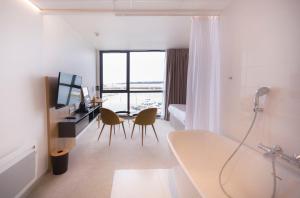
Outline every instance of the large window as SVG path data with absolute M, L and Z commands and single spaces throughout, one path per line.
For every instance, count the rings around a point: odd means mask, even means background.
M 158 107 L 158 114 L 161 114 L 163 102 L 164 73 L 165 69 L 165 51 L 101 51 L 100 54 L 100 89 L 101 97 L 107 101 L 102 106 L 112 109 L 114 112 L 136 113 L 143 109 L 150 107 Z
M 127 54 L 125 53 L 103 53 L 103 73 L 106 75 L 103 75 L 103 90 L 125 90 L 127 89 L 126 85 L 127 79 L 127 73 L 126 75 L 127 69 Z

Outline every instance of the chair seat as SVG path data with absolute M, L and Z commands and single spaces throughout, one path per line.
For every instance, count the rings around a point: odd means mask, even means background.
M 106 124 L 110 126 L 109 141 L 109 145 L 110 147 L 111 143 L 112 132 L 113 130 L 115 135 L 115 125 L 120 124 L 122 124 L 122 126 L 125 138 L 126 140 L 126 134 L 124 126 L 124 119 L 119 117 L 117 114 L 109 109 L 103 108 L 101 108 L 100 111 L 100 116 L 103 124 L 102 128 L 98 137 L 98 142 L 99 140 L 101 135 Z M 99 123 L 101 122 L 98 122 L 98 126 L 99 128 Z
M 157 109 L 158 108 L 147 108 L 149 109 L 145 109 L 138 113 L 137 116 L 132 118 L 132 122 L 134 123 L 131 135 L 131 139 L 133 136 L 134 129 L 136 124 L 141 126 L 142 130 L 141 134 L 142 140 L 142 145 L 143 147 L 144 137 L 144 132 L 146 136 L 146 132 L 147 128 L 146 126 L 151 125 L 153 129 L 153 131 L 156 137 L 157 141 L 159 141 L 154 127 L 154 123 L 156 119 Z

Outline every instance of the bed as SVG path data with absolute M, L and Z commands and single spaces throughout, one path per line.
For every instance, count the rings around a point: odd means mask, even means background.
M 185 128 L 185 124 L 186 110 L 186 105 L 184 104 L 171 104 L 168 106 L 168 110 L 170 114 L 170 122 L 173 127 L 177 130 L 181 130 Z

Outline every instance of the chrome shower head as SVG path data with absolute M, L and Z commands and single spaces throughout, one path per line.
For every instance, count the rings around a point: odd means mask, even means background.
M 256 92 L 254 104 L 254 111 L 258 111 L 257 110 L 261 111 L 264 109 L 260 108 L 259 107 L 259 99 L 260 97 L 265 95 L 269 93 L 270 92 L 270 88 L 266 87 L 260 87 Z
M 270 90 L 270 88 L 266 87 L 263 87 L 259 88 L 256 92 L 256 97 L 262 96 L 268 94 Z

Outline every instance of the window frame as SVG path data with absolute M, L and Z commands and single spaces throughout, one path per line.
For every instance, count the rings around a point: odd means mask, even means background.
M 99 68 L 100 76 L 100 96 L 102 99 L 102 94 L 105 93 L 126 93 L 127 95 L 127 110 L 125 111 L 118 111 L 115 113 L 127 113 L 129 116 L 130 112 L 130 93 L 163 93 L 163 90 L 153 90 L 145 91 L 131 91 L 130 88 L 130 53 L 133 52 L 166 52 L 166 50 L 99 50 L 99 56 L 100 62 L 99 60 L 100 70 Z M 126 53 L 126 89 L 124 90 L 104 90 L 103 83 L 103 54 L 105 54 L 106 53 Z

